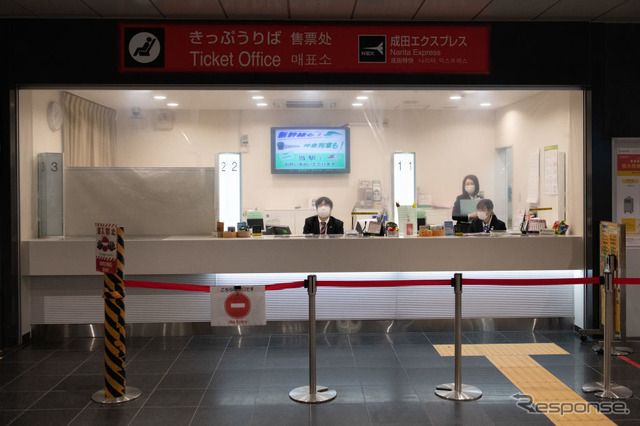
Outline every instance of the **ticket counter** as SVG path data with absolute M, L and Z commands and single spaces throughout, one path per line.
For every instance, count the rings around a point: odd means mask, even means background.
M 569 236 L 538 236 L 395 238 L 384 237 L 354 238 L 256 237 L 248 239 L 230 239 L 175 236 L 125 239 L 125 274 L 127 279 L 207 285 L 269 284 L 301 281 L 309 274 L 318 274 L 318 280 L 346 280 L 361 281 L 451 278 L 454 272 L 463 272 L 463 277 L 510 278 L 572 278 L 582 276 L 584 267 L 582 237 Z M 102 276 L 95 272 L 95 241 L 91 238 L 69 238 L 64 240 L 44 239 L 25 241 L 22 269 L 31 286 L 31 324 L 78 324 L 102 322 Z M 317 319 L 341 319 L 376 320 L 453 318 L 453 294 L 449 286 L 419 286 L 413 287 L 319 288 Z M 573 318 L 582 301 L 574 295 L 575 288 L 571 285 L 548 286 L 470 286 L 464 289 L 464 316 L 476 318 Z M 126 291 L 127 323 L 207 322 L 211 316 L 208 293 L 132 288 Z M 307 318 L 306 290 L 298 289 L 267 292 L 267 320 L 272 321 L 303 320 Z

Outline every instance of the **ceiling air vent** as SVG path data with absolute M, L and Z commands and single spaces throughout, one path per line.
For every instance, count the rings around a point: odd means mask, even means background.
M 331 109 L 336 108 L 337 102 L 332 100 L 316 100 L 312 101 L 302 100 L 277 100 L 273 102 L 274 108 L 279 109 Z

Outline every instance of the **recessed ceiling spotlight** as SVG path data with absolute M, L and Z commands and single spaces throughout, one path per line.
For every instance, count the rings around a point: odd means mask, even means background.
M 162 95 L 158 95 L 154 96 L 154 99 L 157 100 L 165 100 L 166 98 L 166 96 Z
M 170 107 L 176 107 L 180 104 L 174 102 L 172 103 L 167 103 L 167 106 Z
M 463 98 L 461 97 L 463 96 L 455 94 L 457 95 L 452 95 L 448 98 L 451 100 L 459 100 Z
M 255 100 L 260 100 L 264 99 L 264 96 L 258 95 L 254 95 L 256 96 L 252 96 L 252 99 Z
M 269 105 L 266 103 L 257 103 L 256 106 L 260 107 L 264 107 Z
M 360 107 L 364 105 L 361 103 L 352 103 L 352 106 L 355 107 Z
M 367 100 L 368 98 L 368 96 L 357 96 L 356 99 L 361 100 Z
M 492 105 L 493 104 L 489 103 L 485 102 L 486 103 L 481 103 L 480 106 L 483 107 L 488 107 Z

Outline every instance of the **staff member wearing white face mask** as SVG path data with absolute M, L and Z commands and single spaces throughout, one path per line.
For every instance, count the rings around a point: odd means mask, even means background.
M 487 233 L 494 230 L 506 230 L 506 226 L 504 222 L 500 221 L 493 213 L 493 202 L 489 199 L 482 199 L 477 203 L 476 210 L 477 218 L 473 219 L 466 232 L 473 233 L 477 233 L 482 232 Z
M 331 212 L 333 207 L 333 202 L 327 197 L 318 197 L 316 201 L 316 209 L 318 213 L 317 215 L 306 218 L 303 233 L 306 234 L 317 234 L 321 235 L 334 234 L 344 234 L 343 222 L 331 216 Z
M 461 212 L 460 201 L 464 199 L 479 199 L 483 198 L 479 194 L 480 188 L 478 178 L 474 175 L 471 174 L 464 177 L 462 184 L 462 193 L 457 197 L 452 210 L 452 217 L 458 220 L 462 216 Z M 475 212 L 468 216 L 468 219 L 472 219 L 475 218 Z

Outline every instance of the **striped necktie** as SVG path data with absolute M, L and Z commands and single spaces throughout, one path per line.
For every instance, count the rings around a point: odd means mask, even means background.
M 326 222 L 321 221 L 320 234 L 324 235 L 325 233 L 326 235 Z

